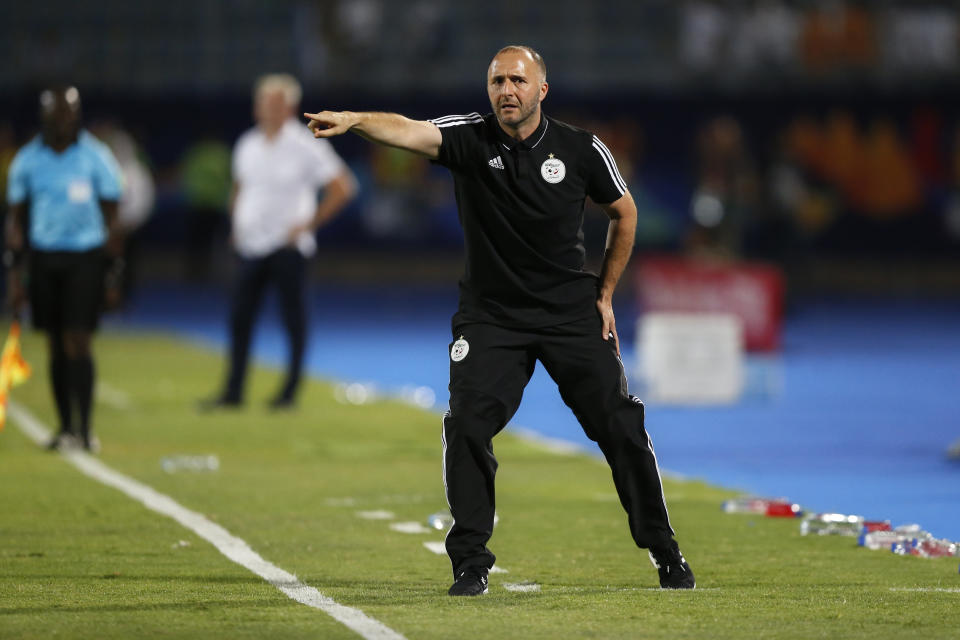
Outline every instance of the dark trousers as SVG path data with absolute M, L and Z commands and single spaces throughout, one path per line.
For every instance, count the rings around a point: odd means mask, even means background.
M 268 286 L 272 284 L 278 293 L 281 315 L 289 340 L 289 356 L 285 382 L 278 394 L 278 398 L 293 399 L 300 381 L 306 338 L 305 281 L 306 261 L 300 252 L 292 248 L 284 248 L 262 258 L 252 259 L 241 258 L 238 276 L 233 294 L 230 319 L 230 358 L 229 373 L 223 397 L 237 401 L 242 400 L 249 357 L 249 351 L 254 324 L 262 303 L 263 296 Z
M 454 326 L 454 348 L 461 336 L 468 344 L 467 355 L 458 361 L 451 355 L 450 410 L 443 418 L 444 476 L 446 492 L 454 523 L 445 540 L 455 576 L 467 566 L 492 567 L 496 556 L 485 546 L 492 534 L 495 506 L 494 480 L 498 464 L 493 452 L 492 438 L 501 431 L 517 410 L 525 387 L 533 372 L 538 359 L 558 386 L 562 399 L 571 408 L 588 437 L 597 442 L 611 468 L 615 487 L 627 515 L 631 535 L 640 548 L 660 547 L 671 540 L 674 533 L 669 523 L 658 467 L 649 436 L 644 427 L 644 405 L 628 393 L 622 365 L 613 344 L 602 339 L 599 316 L 568 324 L 536 330 L 517 330 L 479 323 Z M 454 352 L 459 358 L 463 343 Z

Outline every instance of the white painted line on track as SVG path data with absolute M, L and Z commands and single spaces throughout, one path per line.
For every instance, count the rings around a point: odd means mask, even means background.
M 407 534 L 419 534 L 434 533 L 435 530 L 426 527 L 418 522 L 412 521 L 400 522 L 392 523 L 388 526 L 391 530 Z
M 372 510 L 368 511 L 358 511 L 355 515 L 360 518 L 370 520 L 389 520 L 394 518 L 395 514 L 391 511 L 379 510 Z
M 96 399 L 114 409 L 124 411 L 129 410 L 133 407 L 133 403 L 129 394 L 102 380 L 98 380 L 96 386 Z
M 429 551 L 438 555 L 446 555 L 445 542 L 425 541 L 422 545 Z M 510 573 L 507 569 L 502 568 L 495 564 L 490 570 L 490 573 Z
M 263 578 L 293 600 L 322 611 L 367 640 L 404 640 L 404 636 L 365 614 L 358 609 L 339 604 L 313 587 L 306 585 L 295 576 L 265 560 L 244 541 L 200 514 L 184 507 L 169 497 L 133 479 L 114 470 L 92 456 L 80 450 L 61 451 L 62 456 L 84 474 L 127 495 L 152 510 L 175 520 L 212 544 L 226 557 Z M 50 430 L 27 409 L 11 400 L 8 411 L 11 417 L 25 434 L 39 445 L 45 444 L 51 436 Z
M 349 497 L 343 497 L 339 498 L 329 498 L 324 501 L 327 506 L 338 507 L 351 507 L 356 505 L 356 499 Z
M 422 543 L 426 549 L 437 555 L 445 555 L 446 551 L 444 542 L 430 541 L 426 541 Z
M 586 448 L 566 440 L 546 436 L 534 430 L 523 427 L 510 426 L 509 432 L 520 438 L 533 444 L 545 451 L 555 454 L 565 456 L 578 455 L 588 453 Z
M 960 588 L 942 588 L 928 587 L 906 588 L 895 588 L 891 587 L 889 591 L 896 592 L 927 592 L 950 593 L 960 593 Z

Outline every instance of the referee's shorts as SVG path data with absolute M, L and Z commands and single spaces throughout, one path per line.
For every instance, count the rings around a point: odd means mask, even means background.
M 99 247 L 88 251 L 41 251 L 35 250 L 31 252 L 28 287 L 33 325 L 36 329 L 49 331 L 66 330 L 93 331 L 97 326 L 104 302 L 106 259 L 103 249 Z

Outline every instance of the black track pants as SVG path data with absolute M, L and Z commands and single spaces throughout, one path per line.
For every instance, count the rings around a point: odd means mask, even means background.
M 239 275 L 235 283 L 230 318 L 230 358 L 229 371 L 223 395 L 227 399 L 240 401 L 243 396 L 253 329 L 266 290 L 270 285 L 275 286 L 278 293 L 282 320 L 289 340 L 289 356 L 285 381 L 277 396 L 293 400 L 300 381 L 306 341 L 306 330 L 307 326 L 305 300 L 306 260 L 295 248 L 284 248 L 262 258 L 240 259 Z
M 524 388 L 533 373 L 536 360 L 540 360 L 588 436 L 599 445 L 612 471 L 615 486 L 627 515 L 632 538 L 641 549 L 662 545 L 672 538 L 657 462 L 644 423 L 644 408 L 640 400 L 628 394 L 623 368 L 612 341 L 604 341 L 601 336 L 601 322 L 598 316 L 563 325 L 535 330 L 518 330 L 478 323 L 454 324 L 454 341 L 451 345 L 450 410 L 443 419 L 443 476 L 454 523 L 445 541 L 455 575 L 467 566 L 491 567 L 496 559 L 486 545 L 492 534 L 495 505 L 495 476 L 498 464 L 492 449 L 492 439 L 507 423 L 518 409 Z

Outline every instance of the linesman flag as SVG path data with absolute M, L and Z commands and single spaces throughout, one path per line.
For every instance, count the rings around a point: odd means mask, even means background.
M 9 332 L 5 341 L 0 359 L 0 432 L 4 428 L 6 420 L 6 414 L 9 392 L 12 387 L 23 383 L 31 375 L 31 368 L 22 355 L 20 343 L 20 326 L 18 321 L 12 321 Z

